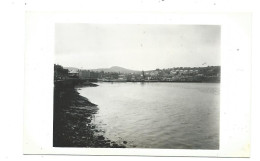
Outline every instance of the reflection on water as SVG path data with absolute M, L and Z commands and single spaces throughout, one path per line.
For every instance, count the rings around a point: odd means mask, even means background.
M 85 96 L 92 102 L 98 105 L 99 110 L 95 117 L 94 121 L 100 128 L 104 130 L 104 135 L 108 138 L 117 142 L 127 141 L 126 147 L 151 148 L 193 149 L 219 149 L 219 105 L 220 107 L 219 96 L 220 84 L 214 83 L 99 83 L 99 86 L 94 88 L 83 88 L 79 91 L 81 95 Z

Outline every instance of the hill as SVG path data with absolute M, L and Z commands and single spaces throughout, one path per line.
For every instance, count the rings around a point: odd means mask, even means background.
M 76 72 L 80 69 L 73 67 L 64 67 L 64 69 L 67 69 L 71 72 Z
M 128 69 L 122 67 L 116 66 L 112 66 L 114 67 L 106 68 L 90 69 L 85 69 L 83 70 L 88 70 L 92 71 L 101 72 L 101 71 L 108 72 L 125 73 L 127 74 L 132 73 L 141 73 L 141 71 L 139 71 Z M 64 69 L 69 69 L 67 70 L 75 72 L 79 70 L 78 68 L 72 67 L 64 67 Z
M 129 74 L 127 73 L 141 73 L 141 71 L 137 71 L 128 69 L 122 67 L 116 66 L 112 66 L 114 67 L 106 68 L 92 69 L 90 70 L 94 71 L 98 71 L 101 72 L 99 71 L 110 72 L 125 73 Z

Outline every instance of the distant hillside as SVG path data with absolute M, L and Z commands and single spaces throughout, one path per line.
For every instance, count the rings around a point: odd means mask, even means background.
M 64 69 L 69 69 L 67 70 L 74 72 L 76 72 L 80 69 L 73 67 L 64 67 Z
M 117 72 L 124 73 L 139 73 L 142 71 L 137 71 L 124 68 L 116 66 L 112 66 L 114 67 L 106 68 L 92 69 L 90 70 L 94 71 L 98 71 L 101 72 L 99 71 L 110 72 L 115 72 L 119 73 Z
M 123 73 L 127 73 L 125 74 L 132 73 L 141 73 L 141 71 L 137 71 L 128 69 L 122 67 L 116 66 L 112 66 L 114 67 L 106 68 L 90 69 L 84 69 L 87 70 L 99 72 L 103 71 L 106 72 L 115 72 L 120 73 L 118 72 Z M 64 69 L 68 69 L 70 71 L 75 72 L 79 70 L 78 68 L 72 67 L 64 67 Z

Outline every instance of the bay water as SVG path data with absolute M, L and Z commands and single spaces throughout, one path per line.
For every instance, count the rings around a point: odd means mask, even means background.
M 137 83 L 126 82 L 118 83 L 104 82 L 96 84 L 100 85 L 96 87 L 85 87 L 78 91 L 81 95 L 87 98 L 93 103 L 97 104 L 99 109 L 97 113 L 94 117 L 93 122 L 100 130 L 105 137 L 120 144 L 124 144 L 130 148 L 151 148 L 184 149 L 219 149 L 219 120 L 220 98 L 220 83 L 174 83 L 160 82 L 147 83 L 135 82 Z

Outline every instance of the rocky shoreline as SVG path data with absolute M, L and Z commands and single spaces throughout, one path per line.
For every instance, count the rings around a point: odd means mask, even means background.
M 54 90 L 54 111 L 53 134 L 53 147 L 81 147 L 104 148 L 125 148 L 126 141 L 125 140 L 121 146 L 119 144 L 106 138 L 102 134 L 102 129 L 100 129 L 92 122 L 94 115 L 98 110 L 98 106 L 92 103 L 86 98 L 80 95 L 75 88 L 84 87 L 94 87 L 98 85 L 92 83 L 86 82 L 88 83 L 81 83 L 76 85 L 70 86 L 66 85 L 62 86 L 55 85 Z

